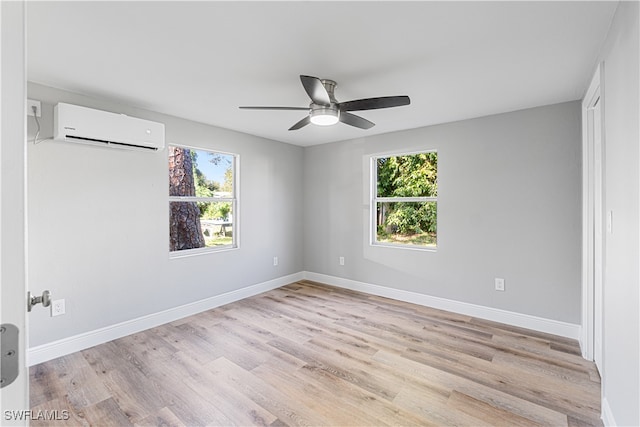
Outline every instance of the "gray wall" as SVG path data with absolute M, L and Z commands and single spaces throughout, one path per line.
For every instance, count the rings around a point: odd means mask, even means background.
M 613 211 L 613 229 L 605 237 L 605 246 L 603 394 L 617 425 L 640 426 L 640 226 L 640 150 L 639 61 L 640 46 L 639 35 L 640 8 L 638 2 L 620 2 L 603 51 L 604 71 L 605 155 L 605 211 Z
M 577 324 L 580 323 L 581 174 L 580 103 L 571 102 L 475 119 L 307 148 L 304 153 L 304 267 L 308 271 Z M 438 250 L 433 252 L 369 246 L 369 179 L 368 156 L 375 153 L 411 151 L 437 149 L 439 174 L 438 225 Z M 506 292 L 495 292 L 494 277 L 506 278 Z M 345 256 L 345 266 L 339 266 L 339 256 Z
M 35 346 L 161 311 L 244 287 L 302 271 L 302 208 L 299 202 L 302 196 L 302 148 L 159 114 L 94 99 L 34 84 L 28 84 L 28 98 L 43 100 L 42 137 L 52 136 L 53 105 L 59 101 L 123 113 L 165 123 L 167 143 L 181 143 L 209 149 L 238 153 L 240 157 L 240 249 L 177 259 L 169 259 L 167 152 L 151 153 L 101 148 L 61 142 L 45 141 L 38 144 L 28 143 L 28 276 L 30 289 L 35 292 L 50 289 L 55 298 L 65 298 L 67 315 L 49 318 L 46 310 L 34 310 L 30 315 L 30 345 Z M 29 139 L 35 134 L 35 121 L 29 117 Z M 272 266 L 273 256 L 279 256 L 279 267 Z

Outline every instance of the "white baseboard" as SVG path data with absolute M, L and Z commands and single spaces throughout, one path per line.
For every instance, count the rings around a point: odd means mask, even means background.
M 605 427 L 613 427 L 619 425 L 615 421 L 613 414 L 609 405 L 606 397 L 603 397 L 601 404 L 601 418 Z
M 236 301 L 274 289 L 302 279 L 304 277 L 303 273 L 299 272 L 215 296 L 124 322 L 38 346 L 28 349 L 27 359 L 28 367 L 59 357 L 151 328 L 189 316 Z
M 310 280 L 348 289 L 408 302 L 470 316 L 498 322 L 510 325 L 578 340 L 581 333 L 581 325 L 574 324 L 488 307 L 402 290 L 337 277 L 328 275 L 310 272 L 304 272 L 304 278 Z

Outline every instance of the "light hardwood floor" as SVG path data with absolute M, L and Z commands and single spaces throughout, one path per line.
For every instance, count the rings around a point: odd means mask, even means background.
M 581 359 L 576 341 L 401 302 L 303 281 L 35 366 L 30 370 L 32 410 L 69 411 L 69 421 L 31 422 L 35 425 L 86 425 L 107 426 L 150 425 L 315 425 L 319 426 L 434 425 L 573 426 L 600 425 L 600 381 L 594 364 Z

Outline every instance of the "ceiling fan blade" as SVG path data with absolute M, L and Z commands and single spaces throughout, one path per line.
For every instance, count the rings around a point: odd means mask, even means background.
M 304 110 L 308 111 L 310 107 L 287 107 L 267 106 L 241 106 L 238 108 L 243 109 L 265 110 Z
M 369 129 L 375 125 L 374 123 L 359 116 L 346 112 L 341 112 L 339 118 L 340 122 L 356 127 L 363 129 Z
M 288 129 L 289 131 L 293 130 L 297 130 L 309 124 L 310 122 L 310 116 L 306 116 L 306 117 L 302 119 L 295 124 L 290 128 Z
M 410 104 L 410 98 L 407 96 L 391 96 L 387 97 L 383 97 L 371 98 L 355 100 L 339 103 L 339 109 L 342 111 L 348 111 L 369 110 L 387 108 L 408 105 Z
M 325 106 L 329 106 L 331 102 L 329 95 L 327 91 L 319 78 L 310 76 L 300 75 L 300 78 L 303 86 L 308 95 L 314 103 Z

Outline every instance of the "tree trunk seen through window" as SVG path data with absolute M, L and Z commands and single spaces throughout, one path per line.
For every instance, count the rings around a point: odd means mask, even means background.
M 200 221 L 200 211 L 196 202 L 170 202 L 170 250 L 175 251 L 206 247 Z M 169 196 L 196 196 L 191 153 L 189 149 L 178 147 L 169 147 Z

